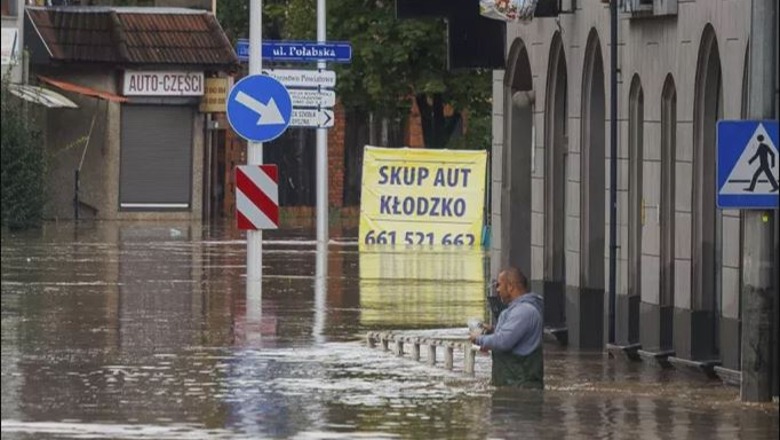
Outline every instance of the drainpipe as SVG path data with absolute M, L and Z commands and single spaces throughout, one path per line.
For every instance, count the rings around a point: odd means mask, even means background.
M 618 151 L 617 144 L 618 140 L 617 131 L 617 78 L 618 70 L 617 66 L 618 56 L 617 50 L 618 38 L 618 0 L 611 0 L 610 5 L 610 64 L 611 68 L 610 81 L 610 193 L 609 264 L 609 343 L 615 344 L 616 298 L 616 263 L 617 241 L 617 157 Z
M 79 196 L 80 184 L 80 170 L 76 169 L 74 172 L 75 181 L 74 179 L 74 198 L 73 202 L 74 212 L 74 219 L 77 224 L 79 220 L 79 206 L 80 200 Z
M 773 349 L 776 345 L 776 334 L 773 330 L 773 316 L 777 299 L 777 287 L 773 264 L 776 243 L 774 223 L 777 210 L 744 210 L 743 247 L 743 284 L 742 301 L 741 384 L 740 395 L 743 402 L 770 402 L 773 394 L 772 378 L 775 367 L 773 359 Z M 752 0 L 749 54 L 749 105 L 748 118 L 756 120 L 776 120 L 774 93 L 777 89 L 776 72 L 777 29 L 776 24 L 777 5 L 775 0 Z

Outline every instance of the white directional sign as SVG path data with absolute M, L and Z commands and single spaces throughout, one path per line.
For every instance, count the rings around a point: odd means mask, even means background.
M 336 76 L 334 71 L 324 70 L 320 71 L 314 70 L 300 70 L 278 69 L 263 70 L 263 73 L 277 80 L 287 87 L 304 87 L 315 88 L 319 87 L 330 88 L 334 88 L 336 81 Z
M 258 118 L 257 125 L 267 125 L 284 124 L 285 120 L 278 108 L 273 98 L 269 99 L 267 106 L 260 101 L 247 94 L 242 91 L 238 91 L 235 97 L 235 101 L 243 105 L 257 114 Z
M 293 108 L 290 125 L 300 127 L 309 127 L 326 128 L 334 126 L 334 112 L 330 109 L 324 109 L 320 110 L 316 109 L 307 109 Z
M 335 105 L 336 95 L 334 91 L 330 90 L 300 89 L 288 89 L 291 97 L 293 106 L 294 108 L 303 107 L 332 107 Z

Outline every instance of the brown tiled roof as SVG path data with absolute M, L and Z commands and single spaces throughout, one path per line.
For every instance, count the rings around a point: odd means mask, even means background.
M 180 8 L 117 8 L 95 7 L 26 7 L 27 13 L 33 26 L 49 51 L 49 56 L 54 60 L 74 62 L 100 62 L 126 64 L 185 65 L 234 65 L 238 63 L 237 57 L 224 32 L 212 13 Z

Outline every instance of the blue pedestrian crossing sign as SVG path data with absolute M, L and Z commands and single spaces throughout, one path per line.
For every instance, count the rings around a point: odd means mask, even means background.
M 779 183 L 780 155 L 778 151 L 778 121 L 723 120 L 718 122 L 717 131 L 717 183 L 718 187 L 717 204 L 720 209 L 777 209 L 780 201 Z
M 292 108 L 292 103 L 290 95 L 286 88 L 277 80 L 265 75 L 251 75 L 242 79 L 235 84 L 228 95 L 226 107 L 228 121 L 236 132 L 245 139 L 251 142 L 265 142 L 275 139 L 283 133 L 291 122 Z

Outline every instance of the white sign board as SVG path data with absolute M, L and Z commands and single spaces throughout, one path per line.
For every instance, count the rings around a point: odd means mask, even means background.
M 314 89 L 287 89 L 292 99 L 293 107 L 333 107 L 335 104 L 335 92 L 331 90 L 323 90 L 319 91 Z
M 7 65 L 16 61 L 18 44 L 17 40 L 18 32 L 17 28 L 3 27 L 2 30 L 2 65 Z
M 205 87 L 204 72 L 176 71 L 124 71 L 123 94 L 126 96 L 203 96 Z
M 321 71 L 313 70 L 300 70 L 278 69 L 273 69 L 269 70 L 263 70 L 263 74 L 269 75 L 281 83 L 286 87 L 303 87 L 316 88 L 318 87 L 333 88 L 336 82 L 336 76 L 334 71 L 325 70 Z
M 334 114 L 332 110 L 328 109 L 316 110 L 318 109 L 305 109 L 293 108 L 290 126 L 303 127 L 328 128 L 334 126 Z

